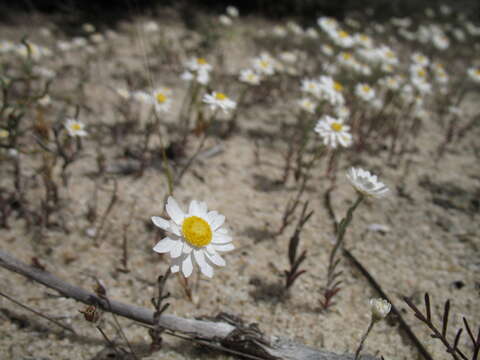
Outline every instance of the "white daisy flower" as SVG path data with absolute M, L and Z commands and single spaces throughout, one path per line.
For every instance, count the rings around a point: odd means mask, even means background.
M 370 304 L 372 316 L 374 321 L 378 321 L 384 319 L 389 313 L 391 309 L 391 305 L 387 300 L 379 298 L 374 298 L 370 300 Z
M 172 102 L 171 95 L 171 90 L 167 88 L 159 88 L 155 90 L 154 90 L 151 96 L 151 100 L 157 112 L 165 112 L 169 111 Z
M 356 168 L 352 167 L 347 173 L 347 177 L 354 189 L 365 196 L 370 197 L 379 198 L 384 196 L 389 190 L 386 185 L 379 181 L 378 180 L 377 176 L 372 174 L 368 171 L 364 170 L 360 168 Z
M 420 53 L 416 52 L 417 53 L 412 54 L 411 58 L 414 63 L 416 64 L 424 67 L 429 65 L 430 61 L 429 60 L 426 56 Z
M 260 74 L 265 75 L 273 75 L 275 71 L 275 66 L 276 62 L 274 58 L 269 55 L 269 54 L 264 53 L 257 57 L 253 59 L 252 60 L 252 64 L 255 71 Z
M 181 271 L 185 277 L 189 277 L 193 273 L 194 261 L 199 267 L 201 272 L 208 277 L 212 277 L 214 272 L 212 265 L 225 266 L 226 262 L 218 253 L 234 250 L 232 239 L 228 234 L 227 230 L 224 226 L 225 217 L 215 211 L 208 211 L 206 203 L 192 200 L 187 213 L 183 212 L 174 198 L 170 196 L 167 201 L 166 210 L 171 220 L 167 220 L 156 216 L 152 217 L 153 223 L 158 227 L 166 231 L 169 235 L 157 243 L 153 249 L 157 253 L 169 253 L 171 258 L 171 270 L 173 273 Z
M 335 113 L 337 117 L 343 119 L 347 119 L 350 115 L 350 111 L 346 106 L 342 105 L 343 106 L 337 106 L 334 110 Z
M 355 89 L 355 93 L 358 97 L 364 101 L 368 102 L 372 101 L 375 97 L 375 90 L 367 84 L 363 83 L 360 83 L 356 85 Z
M 440 50 L 444 50 L 448 48 L 450 44 L 449 38 L 446 35 L 442 34 L 435 34 L 432 39 L 432 41 L 435 47 Z
M 228 96 L 223 93 L 214 91 L 212 94 L 205 94 L 203 98 L 203 102 L 209 105 L 212 110 L 222 109 L 226 114 L 229 110 L 236 108 L 236 102 L 232 101 Z
M 322 138 L 325 145 L 332 148 L 336 148 L 338 143 L 344 147 L 349 147 L 352 143 L 352 136 L 349 132 L 350 126 L 344 124 L 344 119 L 337 119 L 327 115 L 324 115 L 318 122 L 315 127 L 315 132 L 319 134 Z
M 338 23 L 334 18 L 328 17 L 322 17 L 317 20 L 317 24 L 322 28 L 322 30 L 328 33 L 334 31 L 338 28 Z
M 197 58 L 192 58 L 185 64 L 188 69 L 192 71 L 197 71 L 199 72 L 204 71 L 208 72 L 212 70 L 212 65 L 209 64 L 205 58 L 201 57 Z
M 85 128 L 85 124 L 75 119 L 69 118 L 67 119 L 66 120 L 65 127 L 68 133 L 71 137 L 77 136 L 82 137 L 87 135 L 87 132 L 83 129 Z
M 251 85 L 257 85 L 261 82 L 261 78 L 257 73 L 250 69 L 243 69 L 245 70 L 241 70 L 239 78 L 240 81 Z
M 355 45 L 355 39 L 347 32 L 343 30 L 339 29 L 335 31 L 333 31 L 328 33 L 335 44 L 341 47 L 348 48 L 349 48 Z
M 302 110 L 303 110 L 309 113 L 313 114 L 315 111 L 317 105 L 315 102 L 308 98 L 303 98 L 297 101 L 298 105 Z
M 480 83 L 480 68 L 476 68 L 472 67 L 467 70 L 468 76 L 474 81 L 478 83 Z

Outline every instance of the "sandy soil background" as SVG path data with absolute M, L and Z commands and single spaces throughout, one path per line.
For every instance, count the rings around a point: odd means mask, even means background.
M 271 94 L 269 107 L 252 102 L 239 116 L 239 131 L 226 140 L 209 137 L 206 147 L 221 146 L 222 151 L 213 157 L 203 158 L 195 163 L 175 192 L 176 199 L 186 208 L 191 199 L 205 200 L 210 207 L 225 215 L 237 249 L 226 255 L 227 267 L 217 270 L 213 279 L 194 278 L 194 301 L 189 301 L 175 276 L 167 286 L 172 295 L 169 312 L 186 318 L 227 312 L 258 324 L 265 334 L 286 336 L 311 346 L 341 353 L 354 351 L 370 318 L 368 299 L 378 296 L 345 258 L 342 264 L 344 284 L 334 307 L 328 312 L 321 311 L 320 303 L 333 236 L 332 225 L 323 201 L 323 193 L 328 188 L 323 161 L 314 171 L 305 195 L 315 213 L 302 232 L 300 249 L 307 249 L 306 272 L 294 285 L 287 300 L 281 297 L 282 271 L 288 268 L 287 248 L 294 226 L 289 226 L 282 235 L 272 239 L 269 233 L 278 229 L 285 204 L 295 193 L 296 185 L 292 180 L 283 187 L 274 184 L 282 175 L 286 142 L 279 130 L 279 122 L 293 123 L 292 106 L 294 99 L 280 99 Z M 415 319 L 401 297 L 410 296 L 420 305 L 425 291 L 432 295 L 434 317 L 440 320 L 444 301 L 450 299 L 452 303 L 449 337 L 453 337 L 464 315 L 475 328 L 480 322 L 480 244 L 478 236 L 480 177 L 478 154 L 478 130 L 469 133 L 436 164 L 431 160 L 443 133 L 434 117 L 425 122 L 413 152 L 397 162 L 389 164 L 386 153 L 344 157 L 339 165 L 338 185 L 332 194 L 333 207 L 340 218 L 356 198 L 344 174 L 353 163 L 379 174 L 392 191 L 389 197 L 361 204 L 347 233 L 346 245 L 381 285 L 435 359 L 449 358 L 439 342 L 429 337 L 425 327 Z M 91 175 L 96 169 L 94 143 L 86 138 L 84 157 L 72 166 L 69 188 L 61 190 L 63 221 L 68 230 L 26 231 L 24 221 L 12 219 L 9 229 L 1 229 L 1 248 L 28 263 L 35 256 L 50 271 L 74 284 L 91 289 L 95 285 L 94 276 L 102 280 L 111 298 L 150 308 L 150 299 L 155 293 L 155 278 L 167 269 L 168 259 L 153 252 L 152 248 L 159 236 L 150 224 L 150 216 L 162 214 L 167 185 L 160 166 L 149 167 L 142 177 L 113 175 L 118 183 L 118 201 L 106 221 L 104 235 L 96 245 L 86 231 L 92 227 L 86 216 L 96 182 L 102 184 L 98 194 L 99 213 L 103 212 L 109 201 L 113 187 L 113 181 Z M 60 319 L 74 328 L 78 335 L 73 336 L 0 298 L 0 351 L 2 359 L 99 359 L 105 344 L 96 328 L 82 319 L 82 305 L 71 300 L 56 297 L 47 289 L 10 272 L 0 270 L 1 290 L 38 310 Z M 86 102 L 93 112 L 82 114 L 82 119 L 93 128 L 97 123 L 112 124 L 117 121 L 111 106 L 117 99 L 111 88 L 124 85 L 121 74 L 146 71 L 138 42 L 132 41 L 133 25 L 146 21 L 140 18 L 134 24 L 121 23 L 111 51 L 101 45 L 90 65 L 90 77 L 86 85 Z M 421 357 L 400 330 L 396 318 L 392 317 L 375 327 L 365 346 L 365 353 L 382 355 L 387 359 L 416 359 Z M 255 47 L 246 34 L 254 27 L 272 27 L 266 20 L 246 19 L 236 25 L 230 39 L 221 42 L 226 74 L 235 74 L 254 53 Z M 165 335 L 165 349 L 147 358 L 180 359 L 226 357 Z M 29 23 L 1 26 L 2 37 L 18 40 L 25 33 L 33 39 L 48 44 L 50 40 L 41 38 L 33 29 L 51 26 L 46 19 L 34 15 Z M 186 93 L 186 85 L 178 77 L 182 63 L 158 64 L 150 58 L 156 69 L 155 80 L 169 86 L 178 94 Z M 178 45 L 182 60 L 182 43 L 196 40 L 173 16 L 162 23 L 162 34 L 174 50 Z M 149 337 L 146 329 L 121 319 L 126 335 L 141 353 L 148 348 Z M 122 155 L 131 138 L 114 145 L 104 145 L 108 164 L 113 168 L 129 161 Z M 123 228 L 128 222 L 129 273 L 121 272 Z M 37 205 L 43 193 L 43 185 L 34 180 L 28 200 Z M 35 174 L 38 159 L 24 156 L 23 169 L 26 174 Z M 111 316 L 106 313 L 102 320 L 105 331 L 114 339 L 120 340 L 113 329 Z M 478 112 L 478 98 L 472 95 L 461 105 L 470 113 Z M 65 76 L 51 91 L 72 93 L 72 85 Z M 1 186 L 10 186 L 11 167 L 2 163 Z M 389 232 L 368 231 L 371 224 L 387 225 Z M 83 61 L 82 55 L 71 55 L 70 62 Z M 165 123 L 174 124 L 176 116 L 166 116 Z M 459 345 L 468 348 L 467 336 L 463 336 Z M 192 152 L 196 143 L 192 140 L 185 151 Z M 179 108 L 181 102 L 176 100 L 173 113 Z M 52 68 L 59 61 L 51 60 Z

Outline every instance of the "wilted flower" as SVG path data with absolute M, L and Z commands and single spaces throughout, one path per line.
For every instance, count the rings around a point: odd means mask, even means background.
M 356 168 L 352 167 L 347 173 L 347 177 L 354 189 L 364 196 L 378 198 L 383 197 L 389 190 L 386 185 L 379 181 L 378 180 L 377 176 L 372 174 L 368 171 L 364 170 L 360 168 Z
M 187 213 L 183 212 L 174 198 L 170 196 L 167 201 L 166 210 L 171 220 L 167 220 L 156 216 L 152 217 L 153 223 L 158 227 L 166 231 L 169 235 L 156 244 L 153 250 L 159 253 L 169 253 L 171 258 L 171 270 L 173 273 L 181 271 L 185 277 L 189 277 L 193 271 L 193 263 L 195 262 L 199 267 L 201 272 L 208 277 L 212 277 L 214 272 L 212 265 L 225 266 L 225 260 L 217 253 L 234 250 L 232 239 L 228 234 L 227 230 L 224 226 L 225 217 L 215 211 L 208 211 L 206 203 L 192 200 Z

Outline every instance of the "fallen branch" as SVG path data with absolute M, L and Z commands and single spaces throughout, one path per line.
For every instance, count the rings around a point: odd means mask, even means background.
M 287 339 L 276 338 L 270 342 L 265 339 L 255 326 L 244 326 L 233 321 L 217 321 L 189 319 L 163 313 L 158 320 L 158 325 L 173 332 L 179 332 L 194 338 L 222 345 L 226 351 L 232 350 L 264 359 L 313 360 L 353 360 L 353 354 L 336 354 L 328 351 L 313 349 Z M 123 303 L 103 297 L 100 297 L 94 293 L 70 284 L 50 273 L 28 265 L 14 258 L 0 249 L 0 267 L 19 274 L 57 291 L 62 295 L 89 305 L 93 305 L 120 316 L 148 325 L 154 326 L 154 314 L 152 310 Z M 372 356 L 362 356 L 362 360 L 377 360 Z

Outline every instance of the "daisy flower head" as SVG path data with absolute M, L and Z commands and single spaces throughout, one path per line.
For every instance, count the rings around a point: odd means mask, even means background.
M 77 120 L 72 118 L 67 118 L 69 119 L 66 119 L 65 127 L 69 135 L 69 136 L 73 137 L 78 136 L 78 137 L 82 137 L 87 135 L 87 132 L 83 129 L 85 128 L 85 124 Z
M 320 90 L 320 86 L 318 81 L 313 79 L 310 79 L 306 78 L 308 79 L 303 79 L 301 82 L 301 91 L 302 91 L 315 96 L 318 96 Z
M 252 65 L 255 71 L 260 74 L 263 75 L 273 75 L 275 71 L 275 67 L 276 63 L 275 59 L 267 53 L 263 53 L 258 57 L 252 59 Z
M 299 107 L 306 112 L 311 114 L 315 113 L 315 110 L 317 105 L 315 102 L 308 98 L 303 98 L 297 101 Z
M 377 176 L 372 174 L 368 171 L 360 168 L 356 168 L 352 167 L 347 173 L 347 177 L 354 189 L 361 194 L 368 197 L 379 198 L 383 197 L 389 190 L 386 185 L 378 180 Z
M 165 112 L 169 111 L 172 102 L 171 95 L 171 90 L 167 88 L 159 88 L 155 90 L 154 90 L 151 96 L 151 100 L 157 112 Z
M 350 126 L 344 124 L 344 120 L 334 118 L 328 115 L 324 115 L 318 122 L 315 127 L 315 132 L 319 134 L 322 138 L 325 145 L 335 149 L 339 143 L 342 147 L 349 147 L 352 143 L 352 136 L 349 132 Z
M 320 28 L 327 33 L 335 31 L 338 27 L 338 23 L 334 18 L 328 17 L 320 17 L 322 18 L 318 18 L 317 23 Z
M 480 83 L 480 68 L 476 68 L 472 67 L 467 70 L 468 75 L 470 78 L 472 80 L 477 83 Z
M 412 54 L 411 58 L 414 64 L 419 65 L 423 67 L 428 66 L 430 62 L 428 58 L 424 55 L 420 53 L 416 52 Z
M 206 59 L 202 57 L 197 57 L 199 58 L 192 58 L 185 63 L 186 67 L 191 71 L 201 72 L 204 71 L 208 72 L 212 70 L 212 65 L 208 63 Z
M 359 34 L 355 34 L 354 37 L 355 43 L 366 48 L 370 48 L 373 46 L 373 42 L 371 38 L 368 36 L 364 34 L 358 33 Z
M 219 21 L 222 25 L 229 26 L 233 24 L 233 22 L 229 16 L 223 14 L 219 16 Z
M 375 97 L 375 91 L 372 87 L 367 84 L 363 83 L 360 83 L 356 85 L 355 89 L 355 93 L 358 97 L 364 101 L 368 102 L 372 101 Z
M 355 40 L 349 33 L 344 30 L 338 29 L 337 31 L 333 31 L 328 33 L 333 42 L 337 45 L 344 48 L 349 48 L 355 45 Z
M 223 112 L 228 113 L 228 111 L 234 109 L 236 106 L 236 102 L 232 101 L 228 96 L 223 93 L 214 91 L 212 94 L 205 94 L 203 98 L 203 102 L 209 105 L 212 111 L 213 110 L 214 111 L 220 108 Z
M 234 250 L 232 239 L 228 234 L 228 230 L 224 227 L 225 217 L 216 211 L 208 211 L 207 204 L 203 202 L 192 200 L 186 213 L 182 210 L 174 198 L 170 196 L 167 201 L 166 207 L 166 211 L 170 218 L 170 221 L 157 216 L 152 217 L 152 223 L 167 232 L 167 236 L 160 241 L 154 246 L 153 251 L 160 253 L 169 253 L 171 258 L 171 271 L 174 273 L 181 271 L 186 278 L 192 274 L 195 262 L 197 264 L 201 272 L 208 277 L 212 277 L 214 272 L 212 265 L 225 266 L 226 262 L 218 253 Z
M 259 85 L 261 81 L 261 77 L 255 72 L 251 69 L 243 69 L 245 70 L 241 70 L 239 78 L 240 81 L 246 83 L 250 85 Z

